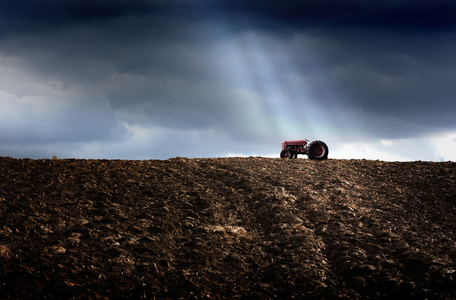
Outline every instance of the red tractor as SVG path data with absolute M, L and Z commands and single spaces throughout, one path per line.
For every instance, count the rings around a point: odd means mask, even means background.
M 310 143 L 306 138 L 305 140 L 285 141 L 282 142 L 282 150 L 280 154 L 280 158 L 286 158 L 290 159 L 297 158 L 297 154 L 306 154 L 310 160 L 311 159 L 322 160 L 327 159 L 329 151 L 327 146 L 324 142 L 317 140 Z

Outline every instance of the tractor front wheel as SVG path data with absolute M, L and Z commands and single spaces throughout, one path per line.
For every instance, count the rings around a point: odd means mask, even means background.
M 282 158 L 292 159 L 294 155 L 294 154 L 291 150 L 287 149 L 281 151 L 280 156 Z
M 309 158 L 310 159 L 323 160 L 328 158 L 328 155 L 329 151 L 327 146 L 324 142 L 320 141 L 312 141 L 308 147 L 307 154 Z

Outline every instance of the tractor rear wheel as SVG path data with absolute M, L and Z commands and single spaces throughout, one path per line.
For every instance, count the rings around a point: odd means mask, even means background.
M 291 150 L 287 149 L 281 151 L 280 156 L 282 158 L 292 159 L 294 155 L 294 154 Z
M 320 141 L 317 140 L 310 143 L 308 147 L 307 154 L 309 159 L 324 160 L 328 158 L 328 155 L 329 151 L 327 146 L 324 142 Z

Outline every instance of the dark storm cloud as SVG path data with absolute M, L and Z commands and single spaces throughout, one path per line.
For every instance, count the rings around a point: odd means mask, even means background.
M 0 139 L 11 141 L 14 136 L 25 141 L 54 142 L 84 141 L 123 140 L 130 134 L 133 139 L 145 136 L 159 144 L 170 141 L 175 137 L 194 139 L 186 144 L 203 157 L 208 149 L 197 150 L 198 139 L 204 140 L 204 134 L 232 147 L 216 146 L 220 151 L 252 153 L 263 140 L 263 147 L 287 138 L 306 133 L 302 138 L 324 133 L 346 139 L 360 136 L 372 140 L 413 137 L 456 128 L 455 111 L 456 49 L 456 4 L 452 1 L 360 1 L 312 0 L 308 1 L 228 0 L 93 1 L 83 0 L 6 0 L 0 2 L 0 74 L 12 74 L 1 77 L 0 89 L 8 92 L 11 110 L 18 110 L 21 102 L 32 103 L 27 97 L 36 96 L 68 102 L 73 109 L 50 116 L 48 125 L 39 127 L 23 123 L 7 123 L 24 129 L 27 135 L 13 134 L 8 129 L 0 135 Z M 31 113 L 22 117 L 39 123 L 46 118 Z M 52 130 L 52 122 L 62 125 Z M 77 109 L 79 103 L 84 103 L 84 109 Z M 246 151 L 246 141 L 252 144 Z
M 317 68 L 309 71 L 315 74 L 314 86 L 318 89 L 311 88 L 311 92 L 322 105 L 329 107 L 335 107 L 341 111 L 355 109 L 360 113 L 358 120 L 375 116 L 384 123 L 367 127 L 388 137 L 399 136 L 433 130 L 440 126 L 450 128 L 455 125 L 453 113 L 456 109 L 455 95 L 456 63 L 452 55 L 456 50 L 456 43 L 452 37 L 454 32 L 435 33 L 431 35 L 417 33 L 405 34 L 393 32 L 379 32 L 374 35 L 365 30 L 350 33 L 345 32 L 343 36 L 326 32 L 325 36 L 331 42 L 322 42 L 315 47 L 316 59 L 322 62 Z M 388 123 L 388 120 L 405 120 L 410 126 Z
M 429 29 L 452 28 L 456 25 L 455 17 L 456 5 L 454 1 L 446 0 L 442 1 L 412 0 L 380 1 L 370 1 L 356 0 L 350 1 L 328 0 L 318 0 L 298 1 L 294 0 L 276 1 L 268 1 L 258 0 L 240 1 L 222 1 L 222 6 L 225 10 L 238 16 L 244 16 L 260 19 L 269 19 L 290 26 L 364 26 L 368 26 L 397 29 L 402 27 L 420 29 Z
M 3 0 L 0 5 L 0 16 L 4 23 L 13 27 L 33 29 L 37 24 L 56 26 L 68 23 L 98 19 L 115 18 L 126 15 L 140 15 L 149 14 L 169 16 L 178 16 L 184 18 L 215 19 L 226 17 L 233 22 L 250 26 L 262 24 L 261 21 L 270 20 L 270 25 L 275 27 L 282 23 L 286 26 L 342 26 L 376 26 L 384 28 L 396 28 L 403 27 L 421 29 L 431 29 L 454 28 L 456 21 L 454 17 L 456 10 L 456 2 L 448 0 L 429 1 L 425 0 L 367 1 L 359 0 L 346 1 L 334 0 L 286 0 L 282 1 L 268 0 L 220 0 L 216 1 L 208 0 L 193 1 L 189 0 L 158 0 L 154 1 L 138 0 L 124 1 L 116 0 L 108 1 L 86 0 L 43 0 L 39 1 L 29 0 Z M 9 29 L 3 28 L 4 33 Z
M 61 0 L 63 1 L 47 0 L 34 1 L 32 0 L 5 0 L 0 3 L 0 14 L 1 22 L 3 26 L 0 32 L 4 35 L 16 31 L 37 31 L 45 29 L 48 27 L 62 26 L 70 23 L 119 17 L 123 15 L 134 14 L 141 14 L 156 11 L 159 7 L 151 1 L 101 1 L 79 0 Z

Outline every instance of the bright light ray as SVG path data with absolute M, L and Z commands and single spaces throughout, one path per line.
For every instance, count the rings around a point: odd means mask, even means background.
M 229 61 L 230 65 L 224 64 L 223 76 L 227 77 L 227 82 L 235 82 L 235 89 L 245 90 L 248 94 L 257 96 L 251 99 L 261 99 L 261 103 L 254 103 L 260 113 L 251 114 L 263 121 L 269 122 L 269 126 L 267 126 L 268 134 L 273 140 L 285 139 L 317 138 L 317 135 L 327 134 L 330 127 L 325 114 L 316 101 L 310 97 L 306 87 L 306 70 L 302 70 L 293 64 L 293 58 L 289 49 L 296 43 L 305 48 L 305 40 L 300 36 L 292 36 L 283 38 L 271 37 L 260 31 L 250 31 L 241 33 L 231 28 L 228 19 L 224 25 L 220 25 L 219 29 L 227 31 L 220 35 L 228 37 L 224 50 L 224 60 Z M 318 139 L 325 139 L 319 136 Z M 252 123 L 257 121 L 252 119 Z
M 291 110 L 292 106 L 289 100 L 285 95 L 280 85 L 280 81 L 277 75 L 279 71 L 275 63 L 276 58 L 273 53 L 265 50 L 265 46 L 261 43 L 259 38 L 255 33 L 250 33 L 243 37 L 240 46 L 241 50 L 240 53 L 243 54 L 243 59 L 248 66 L 249 75 L 254 89 L 259 93 L 264 101 L 266 111 L 273 117 L 274 123 L 280 135 L 284 135 L 292 129 L 289 122 L 294 119 L 294 112 Z

